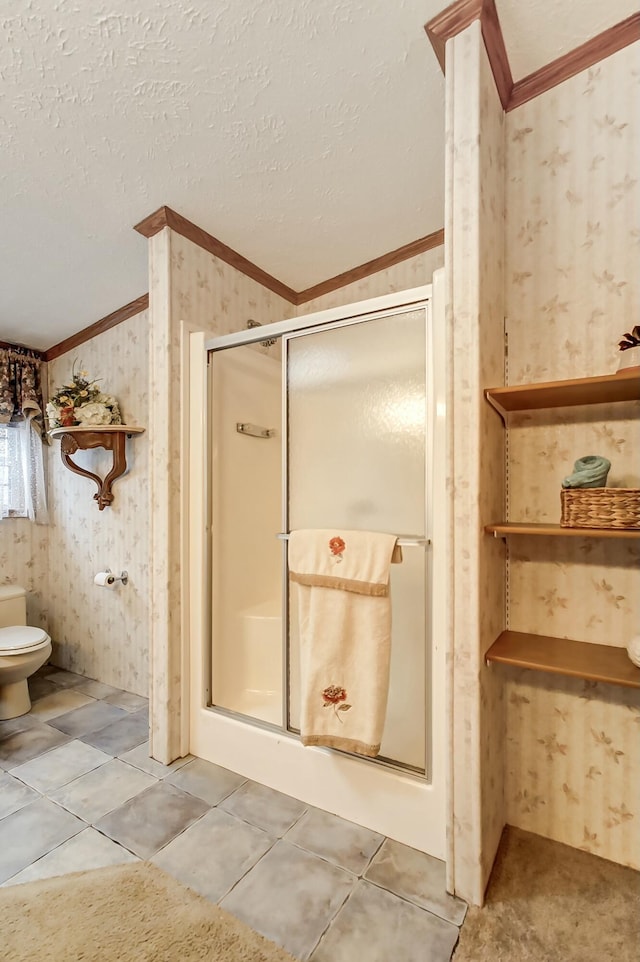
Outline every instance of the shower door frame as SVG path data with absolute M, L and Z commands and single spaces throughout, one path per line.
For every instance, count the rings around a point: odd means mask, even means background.
M 208 340 L 202 332 L 190 336 L 189 524 L 187 533 L 189 566 L 190 706 L 189 744 L 191 753 L 327 811 L 363 825 L 444 860 L 446 856 L 448 756 L 449 735 L 445 716 L 449 687 L 446 653 L 448 642 L 446 606 L 448 558 L 446 542 L 445 440 L 445 366 L 443 282 L 434 277 L 434 288 L 441 288 L 437 318 L 433 318 L 433 285 L 381 297 Z M 433 450 L 431 531 L 425 531 L 432 544 L 430 596 L 432 601 L 430 636 L 431 690 L 427 698 L 427 739 L 431 780 L 327 748 L 304 748 L 297 736 L 287 731 L 285 717 L 282 729 L 254 725 L 251 720 L 221 712 L 210 705 L 210 540 L 212 520 L 209 515 L 208 484 L 208 406 L 207 363 L 209 352 L 257 342 L 271 337 L 321 328 L 339 322 L 355 322 L 414 305 L 432 313 L 431 336 L 428 346 L 433 412 Z

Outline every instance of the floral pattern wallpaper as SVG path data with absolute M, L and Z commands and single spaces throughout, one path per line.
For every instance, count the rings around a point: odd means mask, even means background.
M 638 262 L 640 254 L 640 78 L 638 42 L 506 115 L 507 177 L 507 325 L 509 341 L 508 374 L 510 384 L 612 373 L 617 369 L 619 339 L 637 322 L 640 305 Z M 515 670 L 507 673 L 507 819 L 510 823 L 636 868 L 640 868 L 640 701 L 636 691 Z M 587 539 L 511 538 L 509 548 L 509 628 L 621 646 L 640 626 L 640 547 L 636 542 Z M 560 521 L 560 486 L 578 456 L 602 454 L 612 462 L 608 484 L 640 488 L 640 467 L 633 451 L 639 407 L 636 402 L 526 414 L 512 419 L 508 433 L 509 520 Z
M 127 441 L 127 474 L 114 483 L 114 504 L 100 512 L 93 496 L 97 487 L 89 480 L 75 475 L 61 462 L 59 441 L 53 440 L 48 451 L 48 482 L 50 525 L 42 530 L 48 542 L 38 559 L 42 586 L 36 593 L 45 626 L 53 639 L 53 664 L 141 695 L 148 695 L 149 621 L 149 431 Z M 74 358 L 95 378 L 100 378 L 100 386 L 118 399 L 124 423 L 148 427 L 148 371 L 149 315 L 146 310 L 48 364 L 49 392 L 69 379 Z M 73 459 L 101 476 L 110 466 L 111 455 L 101 449 L 77 452 Z M 128 570 L 129 584 L 112 591 L 93 584 L 94 574 L 108 567 L 117 572 Z
M 453 672 L 451 699 L 451 807 L 454 814 L 448 854 L 449 887 L 474 904 L 481 904 L 505 820 L 504 791 L 504 708 L 502 680 L 485 666 L 484 655 L 503 626 L 505 546 L 483 535 L 483 525 L 504 511 L 504 431 L 482 399 L 485 384 L 503 383 L 503 305 L 504 161 L 503 115 L 477 21 L 447 44 L 446 107 L 446 180 L 445 257 L 448 291 L 448 326 L 450 342 L 449 419 L 451 460 L 448 471 L 452 496 L 450 593 Z
M 295 313 L 300 316 L 349 304 L 387 294 L 402 291 L 432 283 L 433 272 L 444 266 L 444 246 L 439 246 L 370 276 L 299 305 Z
M 0 520 L 0 585 L 19 584 L 27 590 L 27 616 L 29 624 L 47 629 L 45 614 L 47 594 L 46 583 L 48 568 L 48 526 L 36 524 L 25 518 L 8 518 Z
M 182 381 L 182 339 L 190 331 L 206 331 L 210 337 L 245 328 L 249 318 L 264 324 L 294 315 L 292 305 L 167 227 L 150 239 L 150 309 L 151 315 L 150 392 L 151 480 L 151 650 L 153 682 L 151 686 L 151 744 L 153 757 L 166 763 L 188 752 L 188 718 L 182 702 L 182 683 L 187 681 L 182 658 L 187 644 L 186 629 L 182 621 L 182 597 L 188 588 L 181 567 L 182 528 L 181 473 L 180 461 L 184 413 L 181 401 Z

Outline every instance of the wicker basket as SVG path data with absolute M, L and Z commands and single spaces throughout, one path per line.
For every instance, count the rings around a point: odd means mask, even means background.
M 603 528 L 640 528 L 640 489 L 604 488 L 561 489 L 561 526 L 566 527 Z

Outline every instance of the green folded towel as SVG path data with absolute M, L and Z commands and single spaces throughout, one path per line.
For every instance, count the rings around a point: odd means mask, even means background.
M 602 456 L 583 456 L 574 463 L 574 472 L 562 481 L 562 488 L 587 488 L 604 487 L 611 464 L 609 460 Z

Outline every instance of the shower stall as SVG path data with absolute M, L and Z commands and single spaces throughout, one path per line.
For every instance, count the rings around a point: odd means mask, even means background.
M 446 580 L 444 468 L 444 345 L 439 293 L 441 277 L 431 286 L 352 305 L 205 341 L 204 335 L 191 335 L 190 539 L 191 752 L 320 807 L 443 858 L 445 849 L 445 697 Z M 325 748 L 303 748 L 298 738 L 301 700 L 295 594 L 288 587 L 287 538 L 292 529 L 333 527 L 394 533 L 403 545 L 403 562 L 391 567 L 392 649 L 387 713 L 380 754 L 372 760 Z

